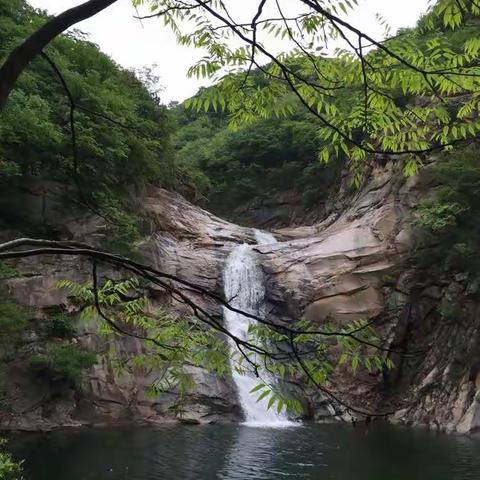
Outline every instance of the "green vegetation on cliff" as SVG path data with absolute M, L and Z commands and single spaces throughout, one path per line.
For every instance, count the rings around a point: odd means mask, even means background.
M 61 73 L 75 103 L 75 155 L 73 151 L 69 98 L 60 78 L 46 58 L 41 56 L 34 60 L 18 81 L 0 118 L 0 186 L 20 184 L 26 179 L 42 179 L 59 181 L 65 185 L 65 200 L 91 206 L 109 219 L 110 247 L 125 252 L 138 235 L 138 215 L 133 213 L 131 198 L 136 190 L 150 182 L 170 186 L 174 180 L 170 137 L 172 123 L 168 110 L 161 103 L 155 92 L 148 89 L 154 79 L 150 70 L 137 73 L 123 69 L 116 64 L 80 32 L 72 32 L 56 39 L 45 51 Z M 34 10 L 23 0 L 0 0 L 0 60 L 4 58 L 14 46 L 45 22 L 46 14 Z M 8 216 L 9 212 L 4 211 L 2 217 Z
M 388 52 L 378 48 L 364 51 L 338 50 L 335 57 L 322 54 L 309 55 L 299 49 L 281 57 L 281 62 L 292 73 L 283 78 L 276 60 L 263 67 L 254 69 L 248 79 L 241 73 L 232 73 L 219 80 L 215 86 L 203 89 L 175 110 L 179 127 L 174 136 L 177 167 L 194 187 L 196 197 L 206 197 L 212 207 L 223 214 L 254 198 L 266 198 L 277 193 L 292 190 L 299 193 L 305 206 L 318 205 L 325 200 L 342 167 L 350 168 L 352 181 L 359 187 L 376 152 L 411 152 L 401 158 L 406 176 L 415 174 L 423 156 L 443 144 L 458 151 L 463 149 L 462 140 L 474 141 L 479 127 L 477 86 L 480 75 L 476 61 L 480 47 L 477 12 L 464 6 L 462 15 L 447 1 L 439 1 L 413 28 L 403 29 L 385 43 Z M 212 42 L 221 53 L 212 48 L 211 53 L 191 70 L 200 77 L 210 77 L 221 57 L 233 72 L 238 72 L 237 64 L 249 64 L 242 49 L 226 52 L 221 47 L 221 40 L 213 35 Z M 186 36 L 185 43 L 196 45 L 204 29 Z M 281 25 L 275 35 L 292 34 L 285 25 Z M 314 25 L 304 26 L 304 33 L 313 35 Z M 442 72 L 437 75 L 422 74 L 423 69 Z M 314 87 L 318 82 L 329 87 Z M 458 76 L 448 73 L 457 69 Z
M 31 360 L 32 368 L 38 373 L 42 373 L 48 380 L 55 381 L 67 382 L 73 385 L 78 385 L 81 379 L 83 371 L 88 369 L 96 364 L 96 354 L 74 345 L 54 345 L 47 349 L 46 353 L 34 356 Z
M 11 454 L 5 451 L 5 447 L 7 443 L 5 439 L 0 439 L 0 480 L 24 480 L 23 473 L 22 462 L 15 461 Z
M 76 119 L 78 162 L 78 173 L 88 192 L 126 187 L 151 181 L 169 183 L 171 174 L 169 134 L 171 125 L 166 108 L 161 106 L 133 72 L 122 69 L 79 32 L 75 32 L 60 37 L 45 51 L 60 70 L 77 105 Z M 74 170 L 72 154 L 72 141 L 69 122 L 69 100 L 59 77 L 44 57 L 37 58 L 20 78 L 5 110 L 0 117 L 0 155 L 2 176 L 20 174 L 46 177 L 71 183 Z M 14 45 L 45 22 L 45 15 L 35 11 L 22 0 L 0 0 L 0 57 L 4 57 Z
M 432 3 L 430 10 L 421 20 L 417 28 L 405 30 L 381 43 L 348 24 L 348 11 L 354 8 L 349 2 L 335 2 L 331 7 L 308 1 L 311 11 L 300 18 L 269 20 L 259 27 L 265 36 L 287 38 L 291 43 L 291 50 L 273 55 L 260 45 L 258 50 L 272 61 L 267 65 L 259 66 L 255 75 L 246 76 L 238 71 L 251 65 L 257 46 L 235 29 L 217 32 L 214 19 L 191 19 L 199 28 L 180 37 L 183 44 L 202 48 L 208 42 L 208 54 L 192 68 L 192 73 L 200 77 L 218 78 L 218 71 L 230 73 L 219 80 L 214 89 L 205 89 L 188 103 L 200 111 L 211 109 L 228 114 L 230 124 L 237 128 L 246 124 L 257 125 L 258 119 L 289 118 L 301 108 L 311 114 L 310 118 L 319 123 L 317 134 L 321 141 L 320 160 L 325 161 L 346 156 L 356 184 L 360 184 L 373 154 L 404 154 L 406 174 L 414 174 L 424 154 L 453 147 L 465 139 L 474 138 L 480 127 L 478 116 L 478 90 L 480 74 L 477 60 L 480 49 L 480 41 L 477 36 L 479 7 L 475 2 L 441 0 Z M 335 49 L 334 55 L 328 52 L 324 34 L 333 41 L 344 39 L 344 48 Z M 225 39 L 239 37 L 245 42 L 240 48 L 229 48 Z M 347 19 L 341 19 L 340 10 L 346 14 Z
M 328 164 L 321 163 L 317 158 L 321 143 L 317 134 L 319 125 L 300 109 L 297 114 L 288 119 L 260 120 L 250 125 L 236 129 L 229 128 L 227 116 L 213 112 L 192 112 L 179 105 L 174 111 L 177 118 L 178 128 L 174 135 L 175 156 L 176 166 L 186 182 L 185 192 L 195 199 L 200 199 L 215 211 L 227 216 L 240 204 L 244 204 L 253 199 L 264 199 L 283 192 L 294 192 L 300 196 L 305 207 L 320 204 L 326 198 L 343 162 L 341 158 Z
M 436 246 L 432 251 L 437 255 L 436 261 L 443 265 L 448 270 L 467 272 L 475 278 L 480 278 L 478 274 L 480 266 L 480 226 L 477 219 L 480 214 L 480 163 L 478 153 L 474 147 L 459 149 L 443 156 L 437 160 L 433 167 L 433 177 L 436 186 L 431 200 L 425 200 L 417 210 L 416 224 L 426 235 L 425 241 Z M 432 263 L 431 256 L 427 262 Z

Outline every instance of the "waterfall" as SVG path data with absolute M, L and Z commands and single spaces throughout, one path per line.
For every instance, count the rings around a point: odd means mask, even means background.
M 231 306 L 260 317 L 265 314 L 265 289 L 263 273 L 256 254 L 251 245 L 243 244 L 234 248 L 228 257 L 224 271 L 224 292 Z M 262 380 L 255 377 L 252 372 L 246 371 L 242 375 L 232 368 L 233 379 L 237 387 L 239 397 L 246 419 L 245 425 L 258 426 L 281 426 L 294 425 L 295 423 L 288 420 L 284 412 L 277 413 L 275 406 L 267 410 L 268 399 L 257 403 L 257 394 L 249 392 Z M 224 317 L 226 326 L 231 333 L 242 340 L 247 340 L 249 326 L 256 323 L 254 320 L 224 308 Z M 275 237 L 271 233 L 255 230 L 255 237 L 258 244 L 276 243 Z M 232 353 L 237 350 L 232 339 L 228 339 Z M 262 373 L 263 380 L 269 383 L 276 381 Z M 244 370 L 248 370 L 248 364 L 243 363 Z

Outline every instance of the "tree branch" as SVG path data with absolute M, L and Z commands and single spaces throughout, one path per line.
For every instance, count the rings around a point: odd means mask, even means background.
M 73 25 L 79 22 L 95 15 L 117 1 L 118 0 L 90 0 L 82 4 L 68 10 L 51 19 L 13 50 L 0 68 L 0 109 L 3 109 L 7 101 L 9 95 L 20 75 L 33 59 L 40 54 L 45 47 L 55 38 Z

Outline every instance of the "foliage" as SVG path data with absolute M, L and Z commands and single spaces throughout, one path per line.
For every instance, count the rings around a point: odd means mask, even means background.
M 301 413 L 302 407 L 298 400 L 282 390 L 281 386 L 269 379 L 300 379 L 302 385 L 328 393 L 332 385 L 334 371 L 343 365 L 355 375 L 362 368 L 370 373 L 379 373 L 393 368 L 394 364 L 388 356 L 381 353 L 374 345 L 382 345 L 373 326 L 369 322 L 362 320 L 354 321 L 342 328 L 334 324 L 323 325 L 321 331 L 311 322 L 303 319 L 295 324 L 295 329 L 303 333 L 293 335 L 281 331 L 281 329 L 274 330 L 268 326 L 256 324 L 249 329 L 249 340 L 254 346 L 277 346 L 280 352 L 290 351 L 288 355 L 282 357 L 281 361 L 274 357 L 262 357 L 259 377 L 262 381 L 253 388 L 251 392 L 258 394 L 257 402 L 267 401 L 267 409 L 276 408 L 278 412 L 285 408 L 292 413 Z M 257 353 L 248 353 L 249 362 L 237 352 L 233 355 L 237 364 L 236 369 L 240 374 L 251 369 L 251 362 L 255 362 Z
M 59 282 L 59 286 L 65 288 L 80 301 L 83 307 L 82 318 L 87 321 L 95 317 L 103 320 L 101 331 L 108 336 L 118 333 L 115 326 L 128 330 L 130 334 L 144 339 L 147 351 L 128 360 L 132 366 L 161 372 L 150 386 L 150 395 L 156 396 L 164 392 L 175 392 L 179 394 L 178 413 L 181 414 L 183 401 L 194 385 L 188 366 L 202 367 L 220 376 L 229 374 L 231 365 L 239 374 L 254 374 L 262 381 L 251 393 L 259 392 L 259 402 L 268 398 L 268 408 L 287 409 L 292 413 L 299 413 L 301 406 L 299 401 L 283 391 L 278 383 L 293 378 L 303 378 L 303 385 L 328 389 L 335 366 L 347 364 L 355 374 L 360 367 L 370 372 L 379 372 L 393 367 L 391 360 L 371 347 L 380 344 L 373 327 L 366 321 L 356 321 L 340 330 L 333 325 L 323 326 L 324 333 L 314 335 L 315 325 L 303 319 L 294 327 L 306 333 L 295 335 L 291 344 L 289 335 L 280 328 L 276 329 L 260 324 L 251 326 L 247 340 L 249 346 L 231 350 L 225 340 L 216 331 L 196 317 L 183 318 L 152 308 L 138 280 L 129 279 L 116 282 L 107 279 L 97 290 L 98 306 L 95 300 L 95 292 L 90 285 L 81 285 L 67 280 Z M 272 355 L 259 355 L 259 349 L 269 349 Z M 125 366 L 124 359 L 118 366 L 119 375 Z M 281 354 L 290 345 L 290 354 L 286 356 Z M 275 384 L 267 379 L 276 378 Z M 335 353 L 341 351 L 340 357 Z M 371 344 L 369 349 L 365 343 Z
M 2 261 L 1 263 L 0 261 L 0 280 L 17 277 L 19 274 L 17 270 L 13 267 L 7 263 Z
M 241 203 L 247 202 L 253 198 L 266 199 L 277 192 L 294 191 L 303 199 L 306 206 L 319 203 L 326 198 L 344 160 L 341 158 L 327 165 L 315 161 L 321 144 L 317 135 L 318 125 L 300 112 L 295 118 L 287 120 L 259 120 L 252 124 L 234 130 L 230 129 L 225 116 L 214 112 L 191 112 L 179 105 L 174 111 L 179 127 L 174 136 L 174 144 L 176 148 L 175 163 L 188 184 L 195 187 L 194 198 L 203 198 L 210 208 L 223 215 L 228 215 Z
M 74 345 L 53 345 L 47 349 L 47 353 L 35 355 L 31 359 L 31 367 L 44 373 L 53 381 L 66 381 L 74 385 L 78 385 L 81 380 L 83 371 L 90 368 L 96 364 L 97 358 L 95 353 L 83 349 Z
M 167 158 L 170 125 L 167 112 L 131 72 L 123 70 L 78 32 L 58 37 L 46 51 L 59 68 L 80 108 L 76 115 L 80 176 L 87 180 L 85 188 L 95 191 L 107 186 L 130 185 L 147 181 L 166 180 L 170 173 Z M 44 59 L 38 58 L 19 80 L 1 120 L 1 156 L 4 161 L 16 163 L 23 174 L 44 175 L 63 180 L 72 180 L 71 138 L 68 123 L 68 104 L 66 94 L 59 80 Z M 0 28 L 0 55 L 4 56 L 13 45 L 40 26 L 45 20 L 45 15 L 30 8 L 25 2 L 2 0 L 0 6 L 2 13 Z
M 23 480 L 24 478 L 22 474 L 23 470 L 22 465 L 23 462 L 16 462 L 13 458 L 11 454 L 5 451 L 6 440 L 0 438 L 0 480 Z
M 155 396 L 166 391 L 176 391 L 179 395 L 179 406 L 193 386 L 188 366 L 202 367 L 221 376 L 228 372 L 228 348 L 225 342 L 210 328 L 195 318 L 184 318 L 169 314 L 159 308 L 152 308 L 137 278 L 115 282 L 109 279 L 97 289 L 98 303 L 101 309 L 103 322 L 100 329 L 103 334 L 110 336 L 117 333 L 114 324 L 126 329 L 131 333 L 145 339 L 145 344 L 148 348 L 146 352 L 129 359 L 129 363 L 132 367 L 154 369 L 160 374 L 151 384 L 148 394 Z M 85 322 L 100 317 L 95 302 L 95 293 L 90 285 L 82 285 L 67 280 L 59 282 L 59 286 L 67 289 L 81 304 L 83 308 L 81 317 Z M 119 376 L 125 367 L 124 362 L 117 362 Z
M 152 182 L 170 186 L 174 181 L 170 139 L 172 124 L 168 110 L 163 106 L 153 85 L 158 81 L 148 69 L 139 73 L 141 81 L 134 72 L 120 68 L 81 32 L 74 31 L 57 38 L 45 51 L 61 72 L 76 103 L 75 118 L 77 167 L 72 152 L 72 134 L 69 121 L 70 109 L 67 95 L 60 80 L 47 61 L 41 56 L 35 59 L 19 79 L 0 118 L 0 184 L 8 182 L 14 186 L 32 177 L 59 181 L 66 185 L 65 201 L 92 205 L 109 220 L 111 247 L 122 253 L 129 251 L 138 234 L 138 227 L 131 212 L 131 197 L 147 183 Z M 35 10 L 22 0 L 0 0 L 0 63 L 14 46 L 45 22 L 47 14 Z
M 436 163 L 433 169 L 434 179 L 439 186 L 432 199 L 424 202 L 418 208 L 415 223 L 425 235 L 428 242 L 434 242 L 438 244 L 438 254 L 444 264 L 448 268 L 458 269 L 475 274 L 480 264 L 480 227 L 476 219 L 480 213 L 480 163 L 476 149 L 474 145 L 470 149 L 459 150 L 442 156 Z
M 5 361 L 12 359 L 15 355 L 15 353 L 22 340 L 22 336 L 28 324 L 28 320 L 27 309 L 13 300 L 10 295 L 7 288 L 4 284 L 0 284 L 0 360 Z M 8 279 L 12 274 L 12 268 L 3 263 L 4 267 L 0 271 L 0 278 L 2 271 L 6 273 Z M 13 276 L 16 276 L 17 271 L 13 271 Z
M 431 205 L 424 205 L 418 209 L 418 218 L 417 223 L 421 226 L 433 233 L 442 233 L 452 228 L 456 228 L 458 214 L 459 215 L 465 211 L 461 204 L 455 203 L 447 203 Z
M 21 339 L 21 336 L 27 324 L 26 310 L 12 300 L 0 296 L 0 345 L 4 355 L 8 356 L 12 355 L 17 345 Z
M 47 328 L 49 335 L 55 337 L 68 339 L 74 337 L 76 333 L 76 329 L 71 316 L 63 312 L 57 312 L 49 317 L 47 324 Z
M 104 188 L 104 190 L 96 192 L 93 195 L 101 210 L 108 219 L 106 231 L 106 246 L 110 251 L 124 255 L 132 255 L 132 250 L 136 241 L 140 238 L 140 230 L 139 213 L 135 212 L 131 205 L 125 205 L 125 199 L 121 199 L 110 190 Z
M 253 64 L 247 77 L 243 71 L 252 61 L 254 47 L 247 44 L 234 48 L 227 41 L 238 35 L 229 28 L 211 28 L 212 15 L 207 8 L 175 11 L 176 1 L 156 2 L 151 5 L 152 11 L 162 10 L 162 4 L 168 3 L 172 11 L 164 15 L 164 22 L 174 30 L 181 44 L 208 49 L 208 53 L 189 71 L 192 76 L 207 77 L 215 81 L 215 86 L 203 89 L 174 110 L 179 128 L 174 136 L 175 160 L 179 174 L 193 192 L 193 199 L 203 198 L 211 208 L 224 215 L 232 211 L 238 204 L 254 198 L 267 198 L 276 192 L 292 189 L 302 193 L 305 206 L 321 204 L 345 163 L 349 163 L 354 183 L 360 184 L 372 151 L 419 151 L 405 159 L 405 175 L 414 175 L 421 160 L 421 151 L 474 136 L 480 127 L 477 108 L 480 71 L 475 63 L 479 50 L 477 9 L 469 3 L 460 15 L 457 3 L 450 0 L 436 2 L 414 29 L 404 29 L 385 43 L 388 52 L 378 47 L 357 51 L 352 47 L 336 49 L 334 57 L 324 47 L 325 37 L 338 40 L 339 32 L 329 24 L 326 15 L 311 13 L 297 18 L 298 33 L 286 22 L 276 22 L 265 19 L 258 29 L 266 40 L 271 35 L 289 41 L 294 50 L 274 57 L 267 66 Z M 356 3 L 330 2 L 329 12 L 335 14 L 348 13 Z M 451 221 L 450 212 L 458 205 L 450 205 L 437 215 L 438 221 Z M 425 75 L 420 69 L 445 71 L 449 73 Z M 192 34 L 185 25 L 187 19 L 198 25 Z M 238 30 L 247 37 L 252 33 L 244 26 Z M 319 35 L 324 24 L 330 27 Z
M 19 176 L 21 175 L 21 171 L 19 166 L 15 163 L 10 161 L 6 161 L 2 159 L 0 159 L 0 179 L 3 179 L 11 177 Z
M 433 3 L 417 29 L 404 29 L 398 37 L 392 37 L 387 30 L 387 40 L 380 44 L 348 24 L 348 16 L 358 3 L 339 0 L 324 3 L 301 1 L 296 5 L 305 10 L 291 19 L 283 15 L 284 2 L 277 2 L 278 18 L 262 17 L 262 3 L 254 2 L 259 11 L 252 13 L 253 21 L 246 24 L 233 24 L 228 14 L 228 5 L 223 2 L 194 2 L 186 9 L 183 2 L 172 0 L 136 0 L 136 4 L 149 4 L 151 8 L 176 35 L 180 44 L 205 50 L 205 54 L 189 71 L 190 75 L 218 81 L 215 89 L 205 89 L 186 102 L 186 106 L 205 111 L 213 110 L 228 114 L 229 123 L 236 128 L 246 124 L 255 124 L 259 119 L 286 118 L 295 113 L 299 104 L 320 122 L 318 133 L 323 143 L 319 156 L 324 162 L 343 154 L 348 158 L 357 184 L 361 181 L 366 161 L 373 152 L 404 153 L 410 155 L 405 164 L 405 172 L 410 175 L 415 173 L 422 154 L 434 148 L 448 148 L 462 140 L 474 137 L 480 129 L 478 110 L 480 71 L 477 60 L 480 49 L 478 34 L 479 4 L 465 0 L 439 0 Z M 272 54 L 268 46 L 276 39 L 282 39 L 287 46 L 284 52 Z M 333 55 L 328 48 L 328 42 L 340 42 Z M 258 56 L 266 57 L 270 63 L 261 66 Z
M 347 45 L 332 53 L 324 44 L 330 40 L 341 43 L 342 32 L 331 16 L 350 14 L 357 2 L 332 1 L 321 11 L 310 8 L 294 22 L 261 18 L 257 28 L 266 42 L 268 65 L 251 64 L 260 47 L 245 40 L 230 42 L 239 32 L 250 39 L 252 26 L 239 26 L 237 30 L 219 27 L 223 20 L 214 19 L 210 7 L 222 15 L 221 3 L 185 8 L 184 2 L 136 0 L 136 4 L 147 4 L 153 12 L 161 12 L 164 23 L 174 31 L 180 44 L 206 49 L 206 54 L 190 71 L 191 75 L 215 79 L 215 87 L 203 89 L 172 112 L 159 105 L 158 74 L 151 68 L 134 74 L 118 67 L 78 32 L 60 37 L 49 48 L 48 53 L 61 70 L 79 106 L 76 113 L 80 183 L 111 221 L 108 234 L 112 248 L 121 253 L 128 253 L 139 234 L 138 215 L 129 206 L 133 186 L 153 181 L 180 187 L 194 198 L 210 201 L 213 206 L 224 206 L 222 214 L 251 197 L 265 197 L 287 188 L 301 192 L 306 206 L 323 201 L 342 164 L 348 161 L 356 184 L 360 182 L 371 151 L 421 151 L 474 136 L 478 129 L 478 66 L 475 62 L 479 51 L 477 7 L 469 1 L 439 0 L 420 21 L 417 28 L 405 30 L 372 49 L 364 37 L 359 37 L 360 45 Z M 44 59 L 37 59 L 21 78 L 0 123 L 0 163 L 4 176 L 38 175 L 71 181 L 73 169 L 66 97 L 60 83 Z M 43 22 L 46 15 L 31 9 L 22 1 L 1 0 L 0 55 Z M 291 49 L 277 55 L 268 55 L 268 39 L 282 38 Z M 405 160 L 405 173 L 414 174 L 421 159 L 418 153 Z M 175 156 L 169 138 L 173 128 L 172 116 L 179 126 L 174 138 Z

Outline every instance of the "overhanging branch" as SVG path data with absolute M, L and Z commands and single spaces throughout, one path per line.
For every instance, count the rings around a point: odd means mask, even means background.
M 93 16 L 116 2 L 118 0 L 90 0 L 82 4 L 72 8 L 47 21 L 42 27 L 37 30 L 20 45 L 15 48 L 9 55 L 6 60 L 0 68 L 0 110 L 4 108 L 10 93 L 20 75 L 33 59 L 40 54 L 45 47 L 54 39 L 73 25 Z

